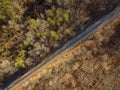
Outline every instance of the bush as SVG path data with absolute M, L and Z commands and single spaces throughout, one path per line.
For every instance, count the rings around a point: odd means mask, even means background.
M 69 16 L 66 12 L 65 14 L 64 12 L 63 17 L 66 23 L 67 22 L 69 21 Z
M 41 37 L 41 33 L 39 32 L 37 32 L 36 35 L 37 38 L 40 38 Z
M 12 4 L 12 0 L 1 0 L 0 3 L 0 19 L 5 22 L 6 22 L 10 19 L 14 19 L 15 17 L 15 12 L 14 8 Z
M 53 31 L 50 32 L 52 38 L 55 38 L 53 39 L 58 40 L 59 38 L 59 34 L 58 36 L 57 32 Z
M 31 27 L 37 26 L 36 25 L 37 23 L 35 19 L 31 18 L 29 21 Z
M 50 25 L 55 26 L 56 23 L 54 19 L 53 21 L 52 19 L 48 17 L 47 20 L 48 21 Z
M 26 68 L 25 67 L 24 60 L 22 58 L 18 57 L 17 57 L 15 62 L 15 66 L 18 67 Z
M 29 42 L 26 40 L 24 40 L 23 43 L 24 47 L 29 46 Z
M 23 50 L 21 50 L 18 55 L 16 59 L 15 64 L 16 67 L 20 67 L 25 68 L 24 57 L 25 59 L 25 51 Z
M 53 10 L 47 10 L 46 13 L 47 16 L 53 17 L 54 15 L 54 14 Z
M 36 35 L 37 38 L 43 37 L 47 35 L 47 32 L 43 31 L 45 32 L 37 32 Z
M 60 8 L 57 8 L 56 11 L 56 15 L 60 15 L 62 12 Z
M 58 22 L 62 23 L 64 21 L 63 17 L 59 17 L 58 20 Z
M 64 31 L 68 34 L 72 34 L 72 30 L 68 28 Z

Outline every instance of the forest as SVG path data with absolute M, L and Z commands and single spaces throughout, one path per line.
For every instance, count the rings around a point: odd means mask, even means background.
M 94 3 L 94 0 L 0 0 L 0 86 L 1 86 L 8 81 L 11 77 L 17 76 L 14 78 L 16 78 L 23 73 L 24 73 L 28 71 L 43 61 L 45 57 L 46 57 L 57 50 L 69 40 L 80 33 L 82 31 L 88 26 L 90 25 L 97 20 L 102 16 L 114 9 L 119 3 L 119 0 L 96 0 Z

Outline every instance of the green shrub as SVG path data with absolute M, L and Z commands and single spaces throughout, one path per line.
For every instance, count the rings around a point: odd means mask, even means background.
M 58 20 L 58 22 L 62 23 L 64 21 L 63 17 L 59 17 Z
M 72 34 L 72 30 L 68 28 L 64 31 L 68 34 Z
M 56 24 L 58 27 L 62 25 L 61 24 L 60 22 L 56 22 Z
M 60 15 L 62 12 L 60 8 L 57 8 L 56 11 L 56 15 Z
M 31 27 L 37 26 L 36 25 L 37 23 L 35 19 L 31 18 L 29 21 Z
M 46 36 L 48 34 L 45 32 L 41 32 L 41 36 Z
M 69 21 L 69 16 L 66 12 L 65 14 L 64 12 L 63 17 L 66 23 L 67 22 Z
M 47 13 L 45 13 L 49 15 L 45 15 L 47 16 L 47 20 L 50 26 L 49 25 L 49 29 L 52 29 L 52 31 L 50 31 L 50 35 L 54 40 L 58 40 L 59 38 L 59 36 L 57 32 L 56 33 L 56 29 L 61 30 L 57 28 L 62 27 L 63 24 L 63 28 L 65 24 L 66 26 L 69 21 L 69 14 L 62 12 L 64 11 L 60 8 L 56 8 L 54 11 L 54 13 L 51 9 L 47 10 Z M 64 32 L 64 34 L 70 34 L 71 36 L 72 32 L 71 29 L 67 28 L 66 28 Z M 55 27 L 50 27 L 53 26 Z M 48 13 L 49 11 L 49 14 Z M 53 17 L 50 17 L 51 16 Z
M 41 37 L 41 33 L 39 32 L 37 32 L 36 35 L 37 38 L 40 38 Z
M 20 48 L 23 49 L 24 49 L 28 48 L 28 44 L 29 45 L 27 41 L 26 43 L 26 39 L 24 42 L 20 44 Z
M 23 50 L 21 50 L 16 58 L 15 62 L 15 66 L 18 67 L 26 68 L 25 67 L 24 59 L 25 57 L 25 51 Z
M 14 19 L 15 17 L 15 12 L 14 8 L 12 4 L 12 0 L 1 0 L 0 3 L 0 19 L 4 21 L 8 21 L 10 19 Z
M 15 66 L 18 67 L 20 67 L 25 68 L 25 64 L 23 58 L 17 57 L 15 62 Z
M 24 47 L 29 46 L 29 42 L 26 40 L 24 40 L 23 43 Z
M 7 49 L 6 51 L 2 52 L 1 56 L 6 57 L 6 56 L 11 54 L 10 53 Z
M 47 20 L 50 25 L 55 26 L 56 23 L 55 20 L 52 19 L 48 17 Z
M 18 57 L 24 58 L 25 56 L 25 51 L 23 50 L 21 50 L 18 55 Z
M 47 33 L 45 32 L 37 32 L 36 35 L 37 38 L 39 38 L 47 35 Z
M 59 38 L 59 34 L 58 36 L 57 32 L 53 31 L 50 32 L 51 37 L 55 39 L 56 40 L 60 39 Z
M 6 21 L 6 16 L 1 14 L 0 15 L 0 19 Z
M 47 16 L 49 17 L 53 17 L 54 15 L 54 14 L 53 10 L 50 9 L 46 11 Z

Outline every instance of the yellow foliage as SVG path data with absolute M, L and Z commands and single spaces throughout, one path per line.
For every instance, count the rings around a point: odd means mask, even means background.
M 49 23 L 50 24 L 53 26 L 55 26 L 56 22 L 55 24 L 55 20 L 52 20 L 52 19 L 48 17 L 47 20 Z
M 67 34 L 71 34 L 72 32 L 72 30 L 68 28 L 65 30 Z
M 63 17 L 66 23 L 67 22 L 69 21 L 69 16 L 66 12 L 65 14 L 64 12 Z
M 25 56 L 25 51 L 23 50 L 21 50 L 18 55 L 16 59 L 15 64 L 16 67 L 20 67 L 25 68 L 24 58 Z
M 35 19 L 31 18 L 29 21 L 31 27 L 37 26 L 36 25 L 37 23 Z
M 16 67 L 20 67 L 25 68 L 24 60 L 22 58 L 18 57 L 17 59 L 16 57 L 15 65 Z
M 50 32 L 52 38 L 55 38 L 53 39 L 58 40 L 59 38 L 59 34 L 58 36 L 57 32 L 53 31 Z
M 62 11 L 60 10 L 62 9 L 58 8 L 56 10 L 56 15 L 60 15 Z
M 49 9 L 49 10 L 46 11 L 47 16 L 53 17 L 54 16 L 54 12 L 53 11 Z

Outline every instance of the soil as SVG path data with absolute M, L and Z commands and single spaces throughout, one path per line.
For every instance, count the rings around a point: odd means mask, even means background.
M 72 56 L 66 58 L 61 61 L 64 61 L 54 66 L 50 69 L 46 71 L 48 72 L 42 76 L 42 77 L 35 81 L 30 83 L 28 86 L 26 86 L 20 90 L 119 90 L 120 88 L 120 17 L 119 17 L 111 23 L 100 30 L 98 31 L 81 44 L 76 47 L 78 47 L 80 48 L 73 52 Z

